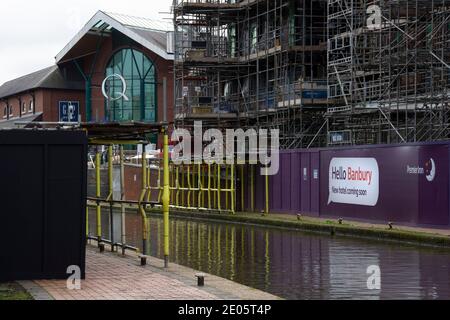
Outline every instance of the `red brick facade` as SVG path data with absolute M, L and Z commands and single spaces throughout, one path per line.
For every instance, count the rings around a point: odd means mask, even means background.
M 173 61 L 166 60 L 141 45 L 137 44 L 113 48 L 113 42 L 112 37 L 104 39 L 97 56 L 92 54 L 84 58 L 81 62 L 83 72 L 87 75 L 92 74 L 92 95 L 91 99 L 92 103 L 92 121 L 103 121 L 105 118 L 105 101 L 101 89 L 102 83 L 106 75 L 106 69 L 109 62 L 116 52 L 126 48 L 131 48 L 143 52 L 153 63 L 156 69 L 158 86 L 157 95 L 158 121 L 162 121 L 163 115 L 163 78 L 167 77 L 168 107 L 169 105 L 168 115 L 168 119 L 173 119 L 173 89 Z
M 102 93 L 101 86 L 106 74 L 106 68 L 113 55 L 120 50 L 126 48 L 131 48 L 143 52 L 153 63 L 156 69 L 157 83 L 157 121 L 163 121 L 163 78 L 167 77 L 168 107 L 168 121 L 172 120 L 174 115 L 173 108 L 173 61 L 166 60 L 148 49 L 134 42 L 130 45 L 113 48 L 113 41 L 112 37 L 107 37 L 103 41 L 97 54 L 90 52 L 85 52 L 89 55 L 76 60 L 81 67 L 85 75 L 90 75 L 92 71 L 91 90 L 92 90 L 91 99 L 92 110 L 91 115 L 91 121 L 101 122 L 105 121 L 105 99 Z M 86 94 L 84 90 L 74 90 L 44 89 L 38 88 L 28 92 L 22 93 L 4 98 L 0 100 L 0 122 L 3 120 L 15 120 L 19 121 L 23 116 L 30 116 L 34 113 L 43 113 L 42 121 L 49 122 L 55 122 L 59 121 L 59 101 L 79 101 L 81 117 L 82 121 L 86 121 Z M 77 70 L 74 66 L 76 61 L 66 61 L 60 65 L 60 69 L 68 69 Z M 78 79 L 70 79 L 75 75 L 71 73 L 66 80 L 69 81 L 78 81 L 82 77 L 81 73 L 76 75 Z M 83 48 L 79 48 L 80 52 L 83 52 Z M 31 104 L 32 110 L 29 109 Z M 10 110 L 6 107 L 10 106 Z
M 19 94 L 0 100 L 0 120 L 12 120 L 17 119 L 17 121 L 26 116 L 30 116 L 34 113 L 43 113 L 42 121 L 51 122 L 55 122 L 59 121 L 59 101 L 79 101 L 82 118 L 85 114 L 85 93 L 82 91 L 50 89 L 37 89 L 30 92 Z M 7 110 L 7 104 L 9 107 L 9 116 Z
M 142 191 L 142 170 L 141 166 L 135 165 L 125 165 L 124 169 L 125 189 L 125 199 L 133 201 L 138 201 Z M 150 182 L 152 187 L 155 188 L 158 184 L 157 182 L 158 178 L 158 174 L 157 170 L 151 170 L 151 175 Z M 151 197 L 151 201 L 158 201 L 158 190 L 152 190 Z

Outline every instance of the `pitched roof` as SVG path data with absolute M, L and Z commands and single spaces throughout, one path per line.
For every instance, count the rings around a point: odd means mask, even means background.
M 151 30 L 167 32 L 173 31 L 173 24 L 170 22 L 155 20 L 150 19 L 146 18 L 127 15 L 117 13 L 105 12 L 105 14 L 118 21 L 125 26 L 145 29 L 147 30 Z
M 107 13 L 99 10 L 78 33 L 65 47 L 56 57 L 56 63 L 59 64 L 69 57 L 72 50 L 86 35 L 95 33 L 102 34 L 109 33 L 113 28 L 167 60 L 173 60 L 173 54 L 168 51 L 167 45 L 168 33 L 172 33 L 173 25 L 163 21 L 157 21 L 140 17 L 136 17 L 113 13 Z
M 21 77 L 7 82 L 0 86 L 0 98 L 11 96 L 20 93 L 39 88 L 54 89 L 61 89 L 84 90 L 83 84 L 78 82 L 72 82 L 66 81 L 60 69 L 57 64 Z
M 0 130 L 18 128 L 23 128 L 27 127 L 27 123 L 31 123 L 35 121 L 41 121 L 43 113 L 42 112 L 38 112 L 35 114 L 25 115 L 21 117 L 17 117 L 11 118 L 8 120 L 0 120 Z M 20 122 L 20 124 L 16 123 Z

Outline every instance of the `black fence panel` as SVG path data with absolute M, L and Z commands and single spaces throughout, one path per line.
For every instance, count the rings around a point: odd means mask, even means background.
M 67 270 L 69 266 L 79 266 L 83 279 L 85 274 L 86 203 L 87 169 L 87 140 L 86 133 L 82 131 L 63 131 L 12 130 L 8 131 L 0 131 L 0 242 L 2 246 L 0 253 L 0 281 L 48 279 L 68 279 Z

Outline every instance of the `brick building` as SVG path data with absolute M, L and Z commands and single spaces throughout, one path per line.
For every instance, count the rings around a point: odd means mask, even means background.
M 56 57 L 55 65 L 14 80 L 7 82 L 0 87 L 0 128 L 10 128 L 33 121 L 56 122 L 124 122 L 133 121 L 156 122 L 163 120 L 163 79 L 167 77 L 168 103 L 168 118 L 173 120 L 173 93 L 173 60 L 172 27 L 170 23 L 159 22 L 147 19 L 98 11 Z

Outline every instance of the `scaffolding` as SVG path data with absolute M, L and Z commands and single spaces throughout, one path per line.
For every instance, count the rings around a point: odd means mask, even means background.
M 328 145 L 356 144 L 380 144 L 444 140 L 450 138 L 449 86 L 450 82 L 450 0 L 328 0 L 328 70 L 329 108 L 325 118 L 327 134 Z
M 177 0 L 173 5 L 175 32 L 175 123 L 177 127 L 192 128 L 194 120 L 202 120 L 204 127 L 256 129 L 280 129 L 281 147 L 287 149 L 324 146 L 431 141 L 448 139 L 450 132 L 449 94 L 450 56 L 450 0 L 246 0 L 242 1 L 220 0 Z
M 196 1 L 178 0 L 173 3 L 175 34 L 175 126 L 192 129 L 195 121 L 202 121 L 205 128 L 280 129 L 280 145 L 285 149 L 307 147 L 321 142 L 315 135 L 323 123 L 323 117 L 327 110 L 327 76 L 326 59 L 327 29 L 326 20 L 327 0 L 246 0 L 242 1 L 208 0 Z

